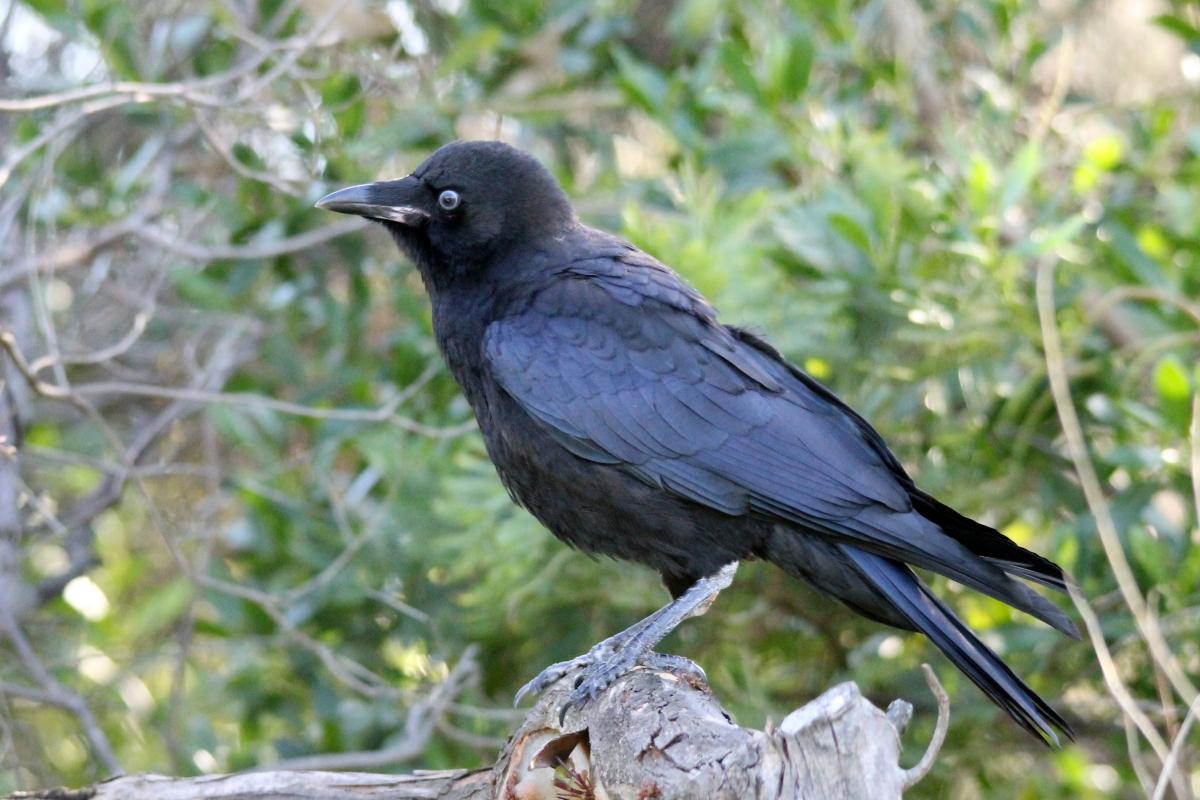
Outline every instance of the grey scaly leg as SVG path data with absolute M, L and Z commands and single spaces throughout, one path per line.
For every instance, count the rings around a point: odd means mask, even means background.
M 574 689 L 562 707 L 561 716 L 573 706 L 580 706 L 596 697 L 622 675 L 640 663 L 651 667 L 676 669 L 690 662 L 678 657 L 652 653 L 651 649 L 687 618 L 704 614 L 718 594 L 732 583 L 739 562 L 731 562 L 712 575 L 700 579 L 677 598 L 623 631 L 596 644 L 587 653 L 570 660 L 551 665 L 519 690 L 513 703 L 519 703 L 528 694 L 541 692 L 570 673 L 581 670 Z

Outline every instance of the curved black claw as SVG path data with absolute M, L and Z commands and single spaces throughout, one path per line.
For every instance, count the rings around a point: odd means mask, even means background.
M 621 676 L 636 666 L 638 662 L 637 654 L 620 653 L 606 661 L 597 661 L 585 667 L 575 680 L 573 689 L 560 709 L 558 724 L 562 724 L 568 711 L 574 708 L 581 708 L 586 704 L 594 700 Z
M 623 649 L 619 644 L 622 634 L 596 644 L 586 653 L 573 659 L 550 665 L 520 689 L 515 696 L 514 705 L 519 704 L 528 693 L 539 694 L 561 679 L 572 673 L 582 670 L 583 674 L 580 679 L 585 681 L 590 672 L 604 671 L 607 664 L 612 663 L 620 670 L 593 694 L 597 694 L 613 682 L 617 676 L 633 666 L 637 660 L 638 652 Z M 577 691 L 580 684 L 580 680 L 575 683 Z
M 519 689 L 514 698 L 513 704 L 517 707 L 527 695 L 535 695 L 540 694 L 567 675 L 577 670 L 586 668 L 591 662 L 591 656 L 590 652 L 570 660 L 556 663 L 549 666 Z
M 705 680 L 703 671 L 686 659 L 654 653 L 650 650 L 686 618 L 703 612 L 721 590 L 729 585 L 737 568 L 737 562 L 731 562 L 713 574 L 699 579 L 667 605 L 621 632 L 593 646 L 587 653 L 572 660 L 551 665 L 517 692 L 515 703 L 519 703 L 527 694 L 541 692 L 570 673 L 581 671 L 563 707 L 560 722 L 568 710 L 594 699 L 620 676 L 640 663 L 652 668 L 686 672 Z

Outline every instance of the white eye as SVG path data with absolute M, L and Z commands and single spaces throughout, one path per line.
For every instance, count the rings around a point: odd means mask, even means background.
M 446 211 L 452 211 L 458 207 L 460 203 L 460 196 L 456 191 L 447 189 L 441 192 L 437 200 L 439 207 Z

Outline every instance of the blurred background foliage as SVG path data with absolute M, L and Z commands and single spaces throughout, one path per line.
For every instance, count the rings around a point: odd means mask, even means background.
M 587 222 L 618 232 L 682 272 L 735 322 L 755 327 L 874 421 L 924 488 L 1067 566 L 1092 604 L 1112 661 L 1107 681 L 1089 641 L 1072 642 L 988 599 L 939 583 L 973 626 L 1077 726 L 1078 743 L 1052 752 L 1022 734 L 923 641 L 867 623 L 760 564 L 747 564 L 710 615 L 687 624 L 664 645 L 703 664 L 719 697 L 743 725 L 777 719 L 837 681 L 854 680 L 880 705 L 900 695 L 918 706 L 906 743 L 908 764 L 925 748 L 935 712 L 916 665 L 931 660 L 954 698 L 950 739 L 934 771 L 913 796 L 964 798 L 1138 797 L 1153 792 L 1165 747 L 1189 727 L 1168 796 L 1200 796 L 1200 736 L 1186 719 L 1200 678 L 1200 470 L 1196 431 L 1200 290 L 1200 3 L 1150 0 L 551 0 L 218 0 L 0 0 L 0 329 L 4 334 L 0 468 L 0 791 L 98 779 L 116 769 L 192 774 L 274 764 L 409 769 L 487 764 L 517 717 L 508 708 L 514 690 L 547 663 L 572 656 L 658 606 L 666 596 L 651 573 L 569 551 L 510 503 L 487 461 L 465 404 L 437 358 L 420 283 L 382 232 L 311 208 L 328 189 L 408 172 L 433 148 L 456 137 L 505 139 L 535 153 L 558 175 Z M 1099 493 L 1092 494 L 1061 423 L 1076 408 Z M 1118 583 L 1123 553 L 1133 585 Z M 1118 548 L 1100 546 L 1110 522 Z M 1053 392 L 1056 369 L 1071 395 Z

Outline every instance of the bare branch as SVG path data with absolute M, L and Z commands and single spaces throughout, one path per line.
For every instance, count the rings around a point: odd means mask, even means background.
M 134 212 L 117 222 L 96 229 L 85 236 L 78 237 L 59 245 L 48 252 L 27 260 L 17 262 L 14 266 L 0 273 L 0 289 L 6 288 L 11 284 L 24 278 L 32 272 L 54 273 L 87 261 L 99 250 L 126 235 L 135 228 L 145 223 L 146 216 Z
M 1197 690 L 1187 677 L 1158 628 L 1148 608 L 1128 561 L 1088 450 L 1086 441 L 1073 401 L 1054 310 L 1053 284 L 1056 261 L 1051 257 L 1039 262 L 1037 273 L 1037 300 L 1044 345 L 1046 363 L 1052 392 L 1072 460 L 1089 508 L 1094 518 L 1101 543 L 1125 602 L 1128 607 L 1153 659 L 1164 671 L 1174 688 L 1187 704 L 1191 704 L 1197 695 Z
M 46 691 L 9 682 L 0 681 L 0 695 L 12 697 L 47 705 L 57 706 L 61 704 L 61 698 Z
M 258 800 L 347 800 L 351 798 L 477 800 L 505 797 L 539 800 L 569 797 L 604 797 L 614 800 L 681 800 L 685 798 L 785 800 L 818 797 L 828 800 L 896 800 L 913 774 L 898 767 L 900 736 L 887 715 L 864 699 L 854 684 L 841 684 L 788 716 L 776 731 L 764 732 L 736 726 L 704 686 L 693 682 L 693 677 L 635 669 L 586 707 L 569 712 L 566 725 L 560 723 L 558 710 L 571 686 L 571 678 L 558 682 L 527 715 L 492 768 L 475 771 L 422 772 L 407 776 L 279 770 L 178 779 L 155 776 L 133 776 L 99 784 L 86 791 L 93 800 L 230 800 L 254 796 Z M 392 765 L 396 747 L 373 753 L 318 756 L 286 762 L 286 766 Z M 63 795 L 25 794 L 25 800 L 62 800 Z M 414 727 L 423 728 L 434 717 L 414 714 Z M 939 700 L 939 728 L 945 728 L 945 697 Z M 440 700 L 429 698 L 431 715 Z
M 203 262 L 226 260 L 247 260 L 268 259 L 308 249 L 337 237 L 362 230 L 370 224 L 360 218 L 352 217 L 274 242 L 248 245 L 203 245 L 178 239 L 176 235 L 149 224 L 132 229 L 130 233 L 175 254 Z
M 1200 696 L 1191 705 L 1173 742 L 1169 753 L 1164 763 L 1153 793 L 1151 800 L 1161 800 L 1165 795 L 1167 787 L 1175 777 L 1177 768 L 1192 726 L 1200 712 Z M 1178 775 L 1178 780 L 1186 782 L 1189 777 L 1181 771 Z
M 125 354 L 139 340 L 153 314 L 147 310 L 136 313 L 129 331 L 121 339 L 109 346 L 87 353 L 75 355 L 61 355 L 57 357 L 44 356 L 31 362 L 29 366 L 30 371 L 35 374 L 58 364 L 66 364 L 79 365 L 104 363 Z
M 127 96 L 116 96 L 93 101 L 84 105 L 76 112 L 64 115 L 54 123 L 47 126 L 22 146 L 13 151 L 0 167 L 0 189 L 4 186 L 18 166 L 27 158 L 51 141 L 68 131 L 83 120 L 92 115 L 134 102 L 136 98 Z
M 314 419 L 365 422 L 386 422 L 407 431 L 435 438 L 447 438 L 462 435 L 477 427 L 472 419 L 453 426 L 439 427 L 425 425 L 397 414 L 396 409 L 407 399 L 404 392 L 396 394 L 376 409 L 319 408 L 254 394 L 232 393 L 127 382 L 95 382 L 75 385 L 70 392 L 58 392 L 57 388 L 45 383 L 41 386 L 48 397 L 57 392 L 59 397 L 66 400 L 69 396 L 126 395 L 181 400 L 209 404 L 266 409 L 286 414 Z M 0 333 L 0 345 L 4 341 Z
M 0 608 L 0 631 L 13 645 L 21 662 L 27 671 L 38 684 L 50 703 L 69 711 L 77 718 L 95 756 L 110 774 L 119 774 L 123 771 L 112 747 L 90 708 L 80 695 L 68 689 L 56 680 L 42 662 L 16 620 L 7 608 Z
M 383 749 L 368 751 L 324 754 L 291 758 L 270 766 L 271 770 L 351 770 L 382 769 L 412 760 L 424 751 L 443 718 L 447 707 L 471 684 L 478 681 L 479 671 L 475 648 L 470 648 L 464 652 L 445 680 L 440 683 L 430 695 L 417 701 L 408 713 L 403 737 Z
M 1200 326 L 1200 306 L 1180 295 L 1160 290 L 1154 287 L 1129 285 L 1115 288 L 1109 291 L 1088 307 L 1087 311 L 1089 319 L 1099 319 L 1105 317 L 1113 307 L 1129 300 L 1151 302 L 1173 307 L 1191 318 L 1196 324 Z
M 1196 524 L 1200 526 L 1200 392 L 1193 392 L 1191 420 L 1189 428 L 1189 447 L 1190 451 L 1189 466 L 1195 513 Z
M 949 726 L 950 705 L 948 696 L 930 665 L 924 662 L 922 669 L 926 681 L 937 702 L 938 714 L 934 734 L 924 754 L 918 763 L 904 772 L 903 788 L 906 790 L 915 785 L 930 772 L 945 741 Z
M 161 98 L 183 100 L 190 104 L 220 107 L 231 106 L 231 101 L 208 93 L 250 75 L 275 54 L 303 52 L 317 46 L 324 26 L 319 21 L 316 36 L 311 33 L 276 41 L 260 38 L 254 54 L 224 72 L 191 80 L 162 83 L 130 81 L 115 81 L 77 88 L 57 93 L 25 98 L 0 98 L 0 112 L 24 113 L 101 98 L 109 99 L 110 95 L 122 96 L 126 102 L 146 102 Z
M 220 132 L 216 130 L 199 107 L 193 109 L 195 120 L 205 140 L 230 168 L 244 177 L 267 184 L 281 192 L 296 197 L 301 197 L 304 191 L 292 182 L 268 172 L 252 169 L 236 158 L 222 138 Z
M 196 388 L 175 387 L 127 382 L 101 382 L 78 384 L 68 389 L 41 380 L 18 347 L 12 334 L 0 329 L 0 347 L 7 351 L 17 368 L 38 394 L 50 398 L 64 400 L 80 406 L 84 397 L 111 394 L 141 396 L 201 403 L 260 408 L 313 419 L 369 422 L 387 422 L 408 431 L 432 437 L 443 438 L 461 435 L 475 428 L 474 420 L 442 428 L 425 425 L 397 414 L 395 410 L 435 373 L 429 367 L 410 385 L 375 409 L 346 409 L 313 407 L 259 395 L 221 392 Z M 52 362 L 44 361 L 43 366 Z
M 311 638 L 297 627 L 279 608 L 277 598 L 259 590 L 196 573 L 176 554 L 181 567 L 189 578 L 199 587 L 252 602 L 269 617 L 290 641 L 316 656 L 336 680 L 354 691 L 371 698 L 396 697 L 403 694 L 381 676 L 354 660 Z
M 239 103 L 252 99 L 264 88 L 270 85 L 290 69 L 306 51 L 318 45 L 332 24 L 344 10 L 350 0 L 334 0 L 328 4 L 325 11 L 315 22 L 311 30 L 298 38 L 279 61 L 256 80 L 241 89 L 233 99 L 233 103 Z
M 384 775 L 361 773 L 309 772 L 305 773 L 284 771 L 218 775 L 181 779 L 157 775 L 130 776 L 107 782 L 77 793 L 58 789 L 41 792 L 25 793 L 7 800 L 247 800 L 400 800 L 491 800 L 490 769 L 472 771 L 462 770 L 427 771 L 412 775 Z

